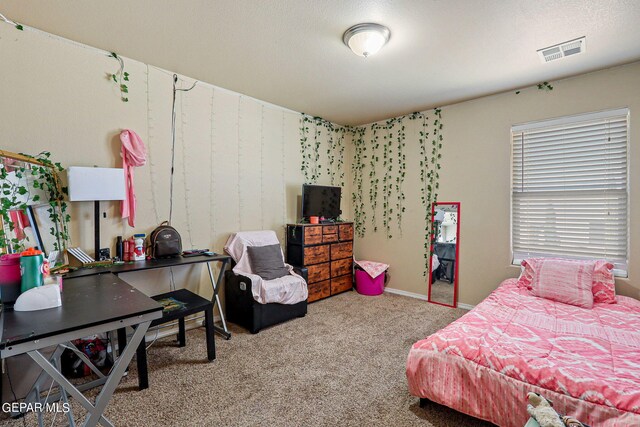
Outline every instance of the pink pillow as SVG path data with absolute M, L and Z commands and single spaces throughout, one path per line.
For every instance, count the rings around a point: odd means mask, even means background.
M 615 283 L 613 271 L 614 265 L 604 260 L 589 261 L 587 260 L 572 260 L 557 258 L 531 258 L 521 261 L 522 271 L 517 283 L 518 286 L 531 290 L 532 288 L 532 281 L 537 274 L 543 261 L 573 263 L 577 264 L 584 263 L 594 263 L 592 288 L 593 300 L 594 303 L 616 303 L 615 287 Z
M 610 303 L 608 304 L 616 303 L 615 284 L 613 269 L 614 268 L 613 264 L 603 260 L 597 260 L 595 263 L 593 275 L 593 283 L 592 290 L 595 303 Z
M 532 293 L 536 296 L 589 309 L 593 307 L 593 295 L 592 291 L 593 275 L 595 261 L 584 261 L 578 262 L 570 260 L 548 259 L 542 259 L 538 261 L 538 267 L 531 283 Z

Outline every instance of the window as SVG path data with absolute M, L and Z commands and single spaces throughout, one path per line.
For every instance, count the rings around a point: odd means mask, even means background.
M 579 259 L 605 259 L 615 264 L 615 275 L 627 277 L 628 243 L 628 110 L 626 108 L 519 125 L 512 127 L 512 248 L 514 264 L 526 258 L 548 256 Z

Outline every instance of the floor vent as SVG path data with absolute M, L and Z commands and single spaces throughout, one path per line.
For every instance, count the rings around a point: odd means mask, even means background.
M 543 63 L 544 63 L 585 52 L 586 46 L 586 37 L 580 37 L 582 38 L 575 39 L 552 46 L 541 49 L 537 51 Z

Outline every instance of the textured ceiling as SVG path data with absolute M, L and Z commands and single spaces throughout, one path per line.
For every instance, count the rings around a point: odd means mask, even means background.
M 341 124 L 360 124 L 451 103 L 634 61 L 640 59 L 640 1 L 632 0 L 329 0 L 122 0 L 100 1 L 74 0 L 39 1 L 33 0 L 6 0 L 0 3 L 0 12 L 18 22 L 86 44 L 107 50 L 298 111 L 320 116 Z M 361 22 L 378 22 L 391 28 L 391 41 L 377 55 L 366 59 L 353 54 L 342 43 L 341 36 L 349 26 Z M 587 36 L 586 53 L 547 64 L 540 62 L 535 50 L 581 36 Z

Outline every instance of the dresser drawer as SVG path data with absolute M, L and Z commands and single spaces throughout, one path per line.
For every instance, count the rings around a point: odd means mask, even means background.
M 323 263 L 321 264 L 317 264 L 308 266 L 308 282 L 313 283 L 322 281 L 326 280 L 330 278 L 330 263 Z
M 322 226 L 304 226 L 304 244 L 309 245 L 322 243 Z
M 353 240 L 353 224 L 342 224 L 338 226 L 339 234 L 339 240 L 342 241 Z
M 352 275 L 351 274 L 331 279 L 331 295 L 342 292 L 350 290 L 353 286 L 352 279 Z
M 341 243 L 331 244 L 331 260 L 334 260 L 346 258 L 352 258 L 353 246 L 352 242 L 345 242 Z
M 331 280 L 326 280 L 321 282 L 316 283 L 312 283 L 308 285 L 308 302 L 312 302 L 329 296 L 331 295 Z
M 337 234 L 338 232 L 338 227 L 335 225 L 326 225 L 324 226 L 323 227 L 323 234 Z
M 304 247 L 303 252 L 304 256 L 303 258 L 304 266 L 308 266 L 314 264 L 325 263 L 330 260 L 329 245 L 323 245 L 317 246 Z
M 342 276 L 348 274 L 352 274 L 352 258 L 347 258 L 331 262 L 331 277 L 335 277 Z
M 332 234 L 324 234 L 323 237 L 323 243 L 327 243 L 336 242 L 338 241 L 338 234 L 336 233 Z

